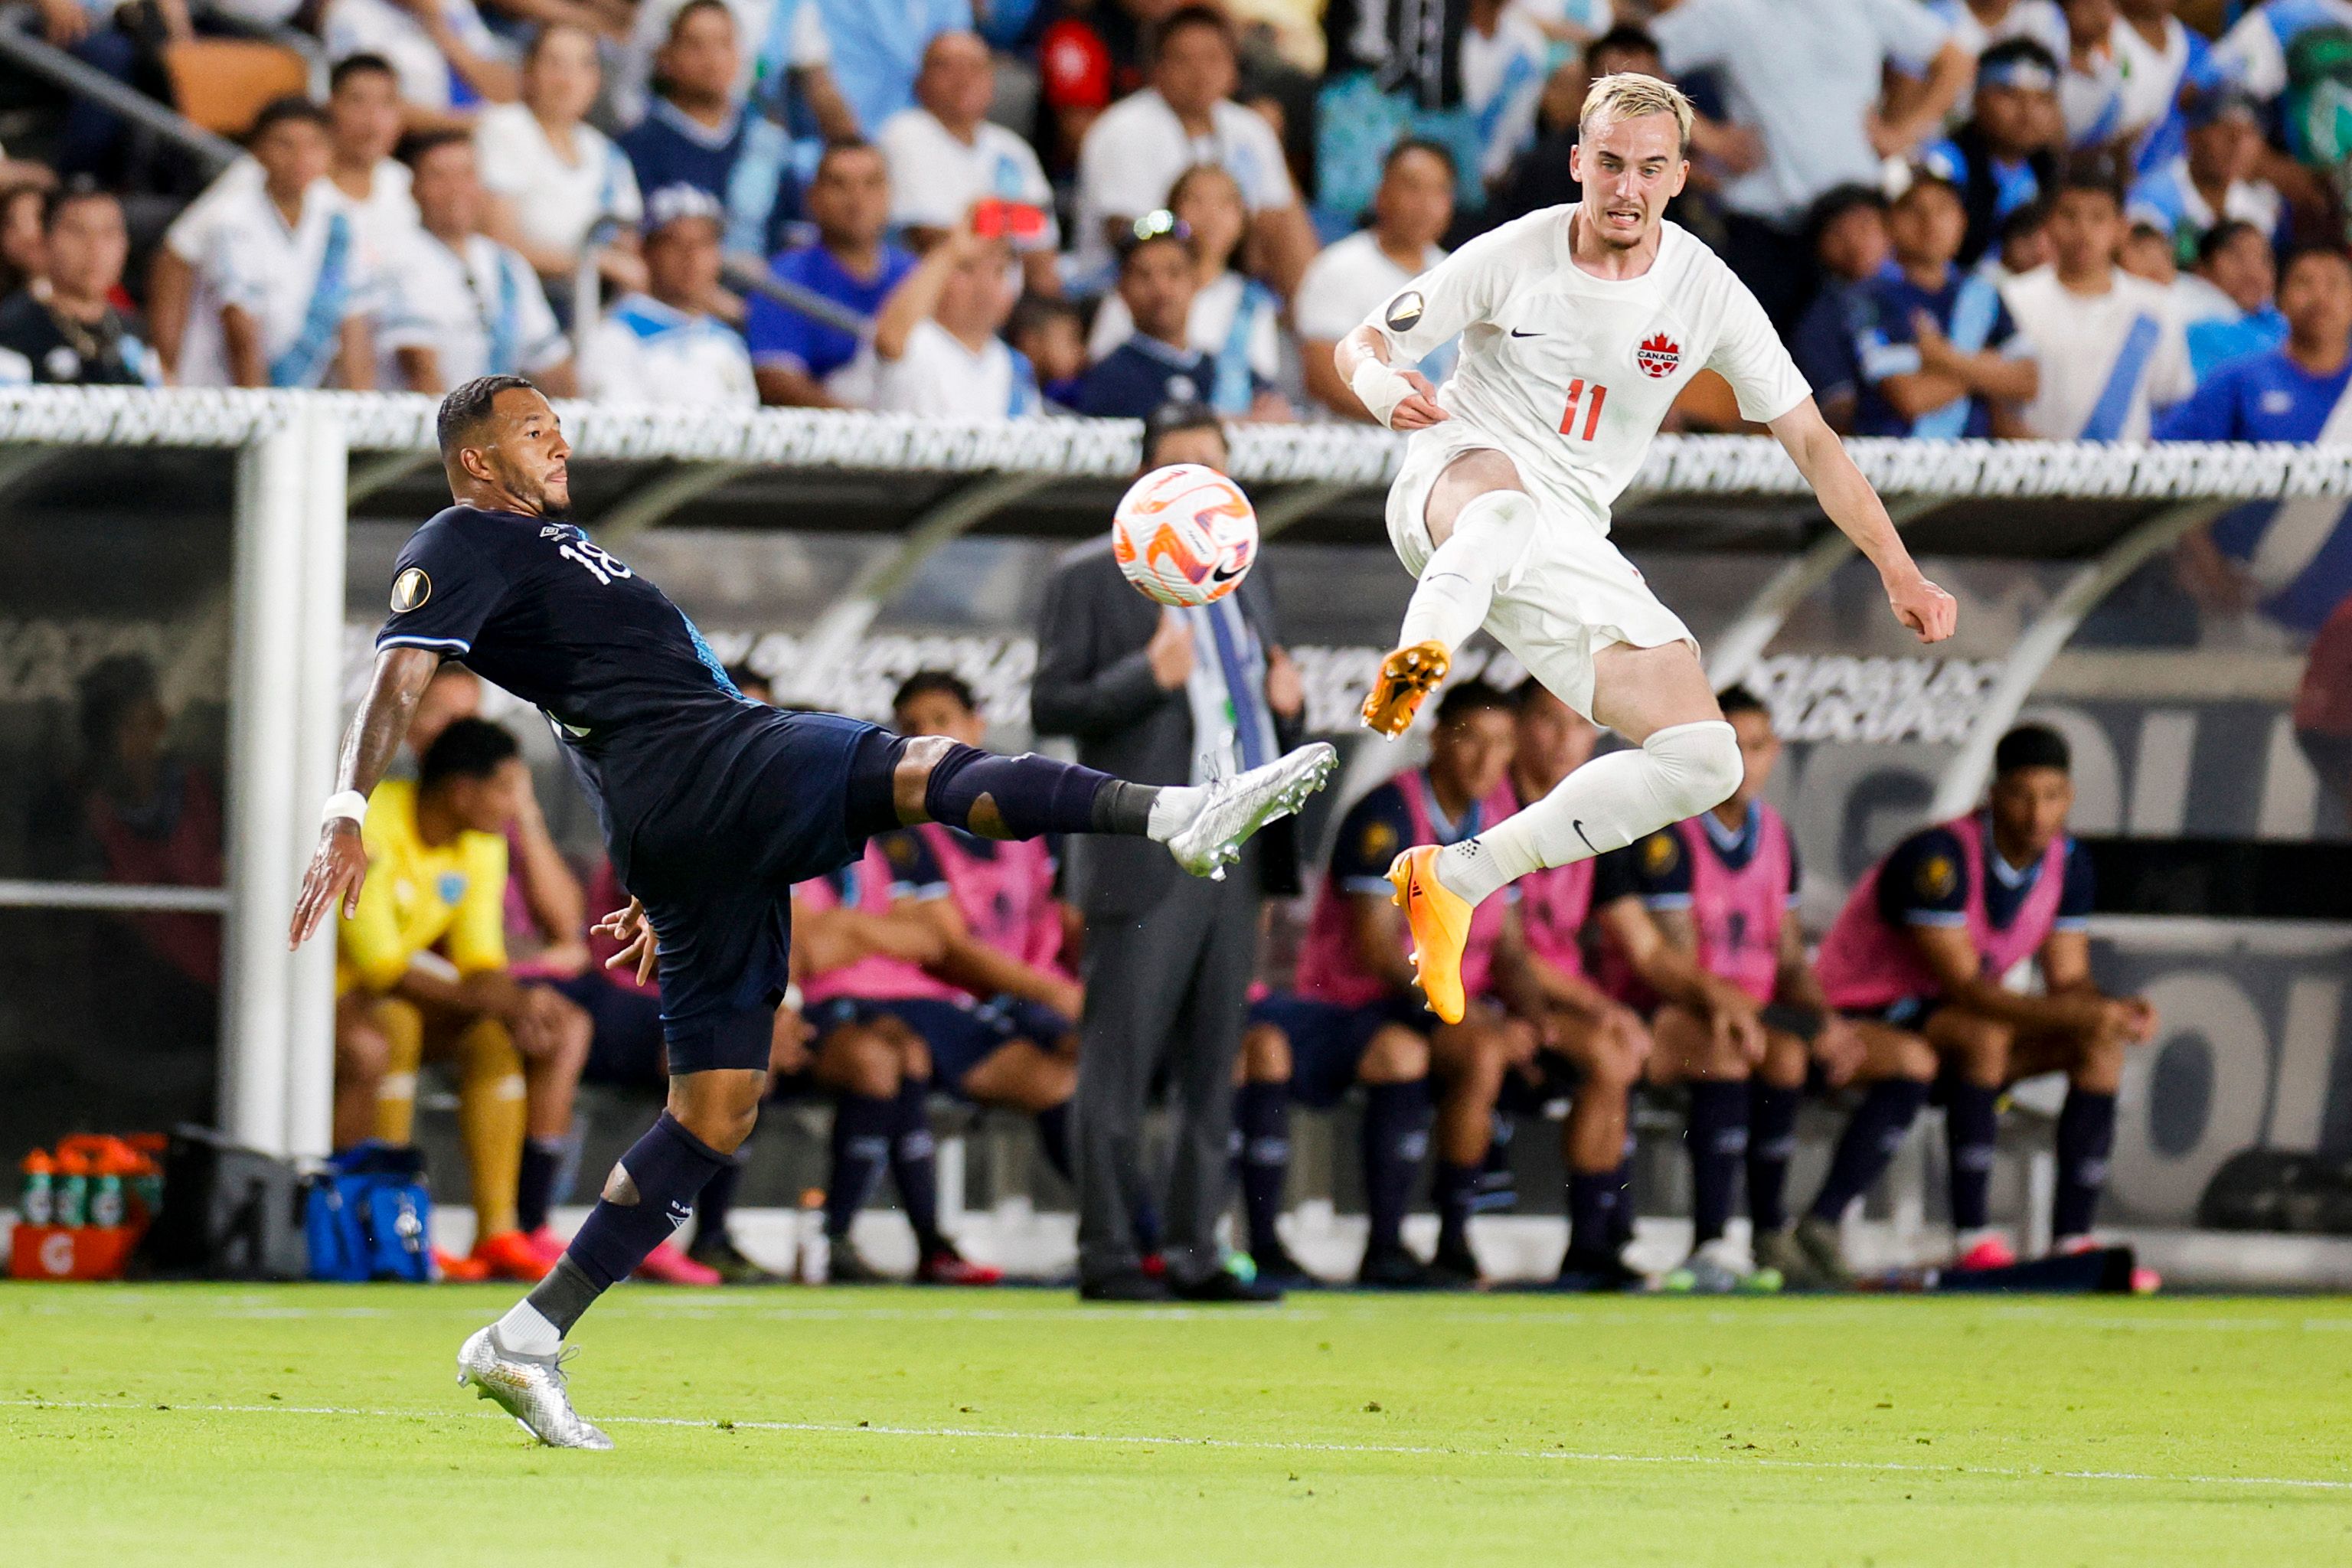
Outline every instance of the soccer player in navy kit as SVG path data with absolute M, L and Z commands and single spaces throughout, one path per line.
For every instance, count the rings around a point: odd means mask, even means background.
M 659 968 L 670 1081 L 667 1109 L 610 1172 L 597 1204 L 547 1279 L 459 1351 L 459 1375 L 550 1446 L 605 1448 L 611 1441 L 571 1408 L 558 1361 L 563 1336 L 597 1297 L 668 1237 L 751 1129 L 767 1079 L 773 1012 L 787 982 L 791 886 L 849 862 L 871 835 L 929 820 L 998 838 L 1090 832 L 1141 835 L 1164 844 L 1189 873 L 1216 877 L 1260 826 L 1297 808 L 1326 778 L 1337 756 L 1320 743 L 1209 786 L 1152 788 L 1038 756 L 1000 757 L 939 737 L 907 739 L 846 717 L 777 710 L 743 700 L 689 620 L 658 590 L 566 521 L 569 447 L 549 402 L 524 378 L 489 375 L 457 388 L 438 410 L 438 443 L 456 505 L 432 518 L 402 550 L 370 688 L 348 735 L 289 933 L 299 946 L 340 902 L 349 917 L 367 871 L 358 821 L 441 659 L 459 656 L 484 678 L 542 709 L 593 803 L 628 905 L 599 924 L 624 945 L 612 963 Z

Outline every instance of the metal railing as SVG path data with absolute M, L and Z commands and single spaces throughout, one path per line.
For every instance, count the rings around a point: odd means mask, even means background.
M 225 167 L 243 153 L 236 143 L 189 121 L 170 107 L 128 87 L 38 37 L 38 15 L 26 6 L 0 14 L 0 57 L 29 72 L 90 100 L 176 144 L 205 164 L 209 174 Z

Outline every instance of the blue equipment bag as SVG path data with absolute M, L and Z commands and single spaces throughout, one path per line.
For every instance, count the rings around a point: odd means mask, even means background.
M 435 1278 L 430 1239 L 431 1202 L 424 1180 L 424 1162 L 420 1151 L 369 1140 L 332 1158 L 327 1171 L 312 1178 L 304 1218 L 312 1279 L 330 1282 L 401 1281 L 428 1283 Z

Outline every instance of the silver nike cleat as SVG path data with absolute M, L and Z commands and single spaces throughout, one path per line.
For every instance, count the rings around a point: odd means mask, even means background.
M 506 1349 L 496 1340 L 494 1324 L 477 1331 L 462 1345 L 457 1360 L 459 1387 L 473 1385 L 478 1397 L 496 1402 L 541 1443 L 551 1447 L 609 1451 L 614 1446 L 609 1437 L 573 1411 L 567 1396 L 561 1356 L 528 1356 Z
M 1191 822 L 1165 842 L 1167 848 L 1184 870 L 1197 877 L 1223 879 L 1224 867 L 1238 858 L 1241 846 L 1269 822 L 1297 812 L 1323 784 L 1338 763 L 1336 750 L 1328 743 L 1315 742 L 1292 752 L 1275 762 L 1206 785 L 1206 799 Z

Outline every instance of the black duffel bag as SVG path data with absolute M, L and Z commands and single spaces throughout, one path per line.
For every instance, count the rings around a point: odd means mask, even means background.
M 304 1189 L 299 1174 L 289 1162 L 240 1145 L 213 1129 L 183 1124 L 172 1132 L 164 1159 L 162 1211 L 142 1243 L 142 1260 L 154 1275 L 236 1280 L 290 1280 L 307 1278 L 308 1258 L 303 1225 Z
M 2202 1228 L 2234 1231 L 2263 1231 L 2311 1235 L 2352 1235 L 2352 1166 L 2342 1161 L 2308 1152 L 2257 1149 L 2234 1154 L 2214 1173 L 2199 1204 L 2198 1223 Z

